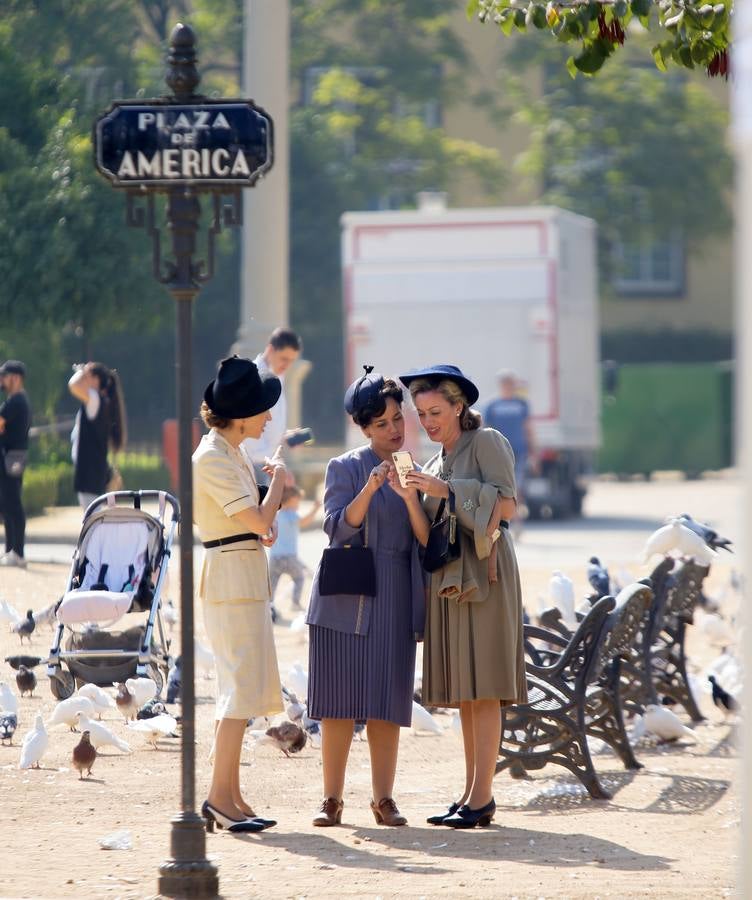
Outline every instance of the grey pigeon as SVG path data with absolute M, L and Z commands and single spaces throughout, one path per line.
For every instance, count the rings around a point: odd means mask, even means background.
M 136 718 L 140 720 L 150 719 L 163 714 L 166 713 L 165 704 L 155 698 L 147 702 L 144 706 L 139 709 Z
M 87 729 L 83 733 L 79 742 L 74 748 L 72 754 L 72 764 L 79 772 L 80 779 L 83 779 L 83 774 L 86 769 L 87 777 L 91 775 L 91 771 L 94 763 L 97 757 L 97 751 L 90 740 L 90 733 Z
M 181 697 L 182 675 L 182 662 L 181 657 L 177 657 L 174 662 L 173 666 L 168 673 L 168 677 L 166 695 L 166 703 L 172 704 L 178 701 Z
M 307 741 L 307 733 L 300 726 L 288 721 L 269 728 L 264 732 L 257 732 L 251 731 L 250 733 L 260 744 L 269 743 L 274 745 L 288 757 L 292 754 L 300 752 L 305 746 Z
M 0 741 L 4 746 L 8 742 L 12 746 L 12 739 L 17 727 L 18 722 L 16 713 L 2 712 L 0 715 Z
M 706 524 L 698 522 L 692 518 L 689 514 L 683 513 L 680 517 L 681 523 L 703 539 L 709 547 L 715 550 L 720 549 L 724 549 L 729 552 L 733 552 L 731 546 L 733 542 L 729 539 L 721 536 L 712 528 Z
M 22 664 L 30 670 L 40 664 L 43 660 L 41 657 L 22 654 L 20 654 L 5 657 L 5 660 L 13 669 L 18 670 Z
M 35 629 L 36 625 L 32 609 L 28 609 L 26 618 L 13 627 L 13 629 L 19 636 L 21 643 L 23 642 L 23 638 L 26 637 L 30 641 L 30 636 Z
M 26 692 L 33 697 L 33 692 L 37 684 L 37 679 L 35 673 L 22 664 L 19 669 L 16 675 L 16 681 L 19 692 L 22 698 Z
M 589 560 L 589 564 L 587 570 L 587 578 L 594 591 L 600 598 L 608 595 L 610 590 L 610 579 L 608 571 L 601 563 L 598 557 L 592 556 Z

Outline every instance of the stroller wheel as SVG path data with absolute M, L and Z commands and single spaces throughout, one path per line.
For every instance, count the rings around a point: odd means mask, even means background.
M 70 673 L 60 668 L 55 675 L 50 676 L 50 688 L 53 696 L 59 700 L 65 700 L 72 696 L 75 690 L 75 679 Z

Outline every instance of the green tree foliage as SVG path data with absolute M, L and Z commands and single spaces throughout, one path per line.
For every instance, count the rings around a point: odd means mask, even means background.
M 557 42 L 577 45 L 577 51 L 568 58 L 566 65 L 573 78 L 578 72 L 587 75 L 594 75 L 625 41 L 635 24 L 660 36 L 660 41 L 652 47 L 652 57 L 660 71 L 666 71 L 670 64 L 692 69 L 696 67 L 705 68 L 710 75 L 728 76 L 728 51 L 733 0 L 723 0 L 714 4 L 701 0 L 549 0 L 545 3 L 538 0 L 467 0 L 468 16 L 477 16 L 482 23 L 495 23 L 506 36 L 515 31 L 548 31 Z
M 306 339 L 306 355 L 317 363 L 306 383 L 306 414 L 317 422 L 321 437 L 341 438 L 342 412 L 332 400 L 341 394 L 343 377 L 339 217 L 346 210 L 413 207 L 418 190 L 449 190 L 456 178 L 469 174 L 481 180 L 491 201 L 504 181 L 502 163 L 496 150 L 448 136 L 441 123 L 441 111 L 468 88 L 470 63 L 450 23 L 450 13 L 462 4 L 437 0 L 341 0 L 292 0 L 291 67 L 298 100 L 291 109 L 291 320 Z
M 572 81 L 549 53 L 544 92 L 536 98 L 518 94 L 519 116 L 530 128 L 530 145 L 517 161 L 520 170 L 542 184 L 542 202 L 558 205 L 594 218 L 598 222 L 604 287 L 614 273 L 611 249 L 616 242 L 636 245 L 653 242 L 679 229 L 690 250 L 697 250 L 708 236 L 722 233 L 731 225 L 728 203 L 731 180 L 731 160 L 724 141 L 727 128 L 727 112 L 702 83 L 679 70 L 668 76 L 646 67 L 633 65 L 623 54 L 595 79 Z

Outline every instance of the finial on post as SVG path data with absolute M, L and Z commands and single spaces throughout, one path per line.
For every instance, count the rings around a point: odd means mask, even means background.
M 186 102 L 192 98 L 200 81 L 200 76 L 196 67 L 197 56 L 196 47 L 196 36 L 194 30 L 187 24 L 178 23 L 173 29 L 170 36 L 170 50 L 167 56 L 168 69 L 165 78 L 167 84 L 174 94 L 177 101 Z

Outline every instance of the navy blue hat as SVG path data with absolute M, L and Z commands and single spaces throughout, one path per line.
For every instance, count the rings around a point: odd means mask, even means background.
M 384 385 L 384 377 L 379 373 L 373 372 L 373 366 L 364 365 L 364 374 L 347 388 L 344 399 L 345 410 L 350 416 L 355 415 L 378 398 L 380 392 Z
M 204 400 L 215 415 L 226 419 L 246 418 L 262 413 L 275 405 L 281 395 L 281 381 L 270 373 L 261 374 L 253 361 L 235 355 L 220 362 L 216 378 L 206 386 Z
M 479 397 L 479 391 L 473 382 L 463 374 L 457 366 L 440 364 L 420 369 L 413 369 L 398 377 L 408 389 L 411 382 L 418 379 L 425 379 L 437 385 L 442 380 L 451 380 L 459 386 L 466 397 L 468 405 L 475 403 Z

